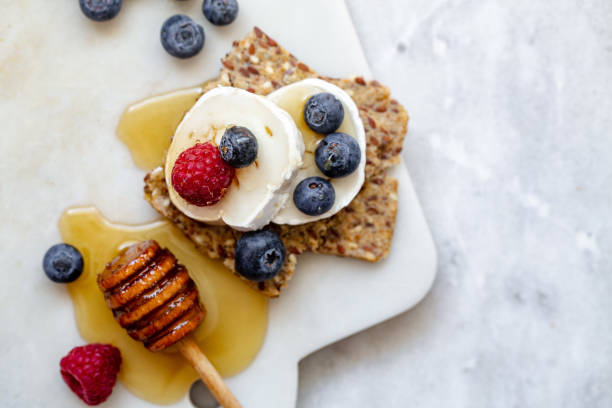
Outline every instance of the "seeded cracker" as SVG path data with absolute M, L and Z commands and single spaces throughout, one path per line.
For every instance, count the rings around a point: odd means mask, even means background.
M 252 287 L 269 297 L 277 297 L 294 272 L 298 255 L 307 251 L 353 257 L 373 262 L 379 261 L 388 254 L 392 238 L 397 208 L 397 181 L 386 174 L 385 169 L 399 162 L 402 144 L 407 128 L 408 116 L 404 108 L 391 98 L 389 90 L 375 81 L 366 82 L 363 78 L 335 79 L 320 76 L 285 50 L 259 29 L 255 28 L 248 36 L 239 42 L 234 42 L 234 47 L 222 60 L 223 67 L 217 80 L 206 83 L 205 92 L 217 85 L 239 87 L 258 94 L 265 95 L 280 87 L 306 78 L 315 77 L 326 80 L 342 88 L 353 98 L 359 109 L 366 133 L 366 180 L 362 189 L 350 205 L 332 217 L 308 224 L 296 226 L 279 226 L 273 224 L 269 227 L 278 233 L 287 249 L 287 259 L 279 274 L 271 280 L 258 283 L 244 280 Z M 200 251 L 212 258 L 222 259 L 225 265 L 234 272 L 234 250 L 236 241 L 242 233 L 225 226 L 212 226 L 191 219 L 180 212 L 170 201 L 162 167 L 154 170 L 145 177 L 145 199 L 162 215 L 169 219 L 189 237 Z

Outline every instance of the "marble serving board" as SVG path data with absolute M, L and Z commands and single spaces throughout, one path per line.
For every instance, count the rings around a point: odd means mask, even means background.
M 41 257 L 49 246 L 59 241 L 56 221 L 67 206 L 95 204 L 106 217 L 118 222 L 141 223 L 158 218 L 142 197 L 143 172 L 134 166 L 127 150 L 114 135 L 121 112 L 128 104 L 151 95 L 196 84 L 217 75 L 220 57 L 229 50 L 232 41 L 243 37 L 256 24 L 305 62 L 323 74 L 335 76 L 369 75 L 369 70 L 344 3 L 340 0 L 279 1 L 271 0 L 241 0 L 239 17 L 231 27 L 217 28 L 205 22 L 200 10 L 201 1 L 166 1 L 128 0 L 116 20 L 95 24 L 82 16 L 75 0 L 40 1 L 38 0 L 3 1 L 0 25 L 0 170 L 4 177 L 0 185 L 0 263 L 3 267 L 0 304 L 3 315 L 0 327 L 0 405 L 7 407 L 55 407 L 84 406 L 60 380 L 58 361 L 72 347 L 82 343 L 74 323 L 72 305 L 65 287 L 48 282 L 41 269 Z M 249 369 L 227 380 L 245 407 L 294 407 L 297 388 L 297 364 L 305 355 L 411 308 L 426 294 L 436 273 L 436 256 L 431 237 L 404 165 L 392 170 L 400 180 L 398 221 L 390 257 L 378 264 L 327 256 L 303 255 L 291 283 L 280 299 L 271 301 L 269 327 L 265 345 Z M 193 59 L 182 61 L 169 57 L 158 42 L 161 23 L 174 13 L 188 14 L 204 26 L 207 38 L 203 52 Z M 119 384 L 105 405 L 116 407 L 150 407 L 150 403 L 137 399 Z M 178 406 L 191 406 L 187 396 Z

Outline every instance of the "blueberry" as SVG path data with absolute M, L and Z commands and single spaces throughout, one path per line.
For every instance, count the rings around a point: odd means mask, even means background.
M 193 56 L 200 52 L 204 44 L 205 38 L 203 28 L 188 17 L 184 15 L 177 14 L 167 19 L 164 23 L 161 30 L 161 42 L 166 51 L 173 56 L 180 58 L 188 58 Z
M 239 8 L 236 0 L 204 0 L 202 7 L 202 10 L 205 16 L 212 24 L 220 26 L 227 25 L 233 22 L 237 16 Z
M 296 187 L 293 194 L 293 199 L 294 203 L 299 210 L 308 215 L 319 215 L 325 213 L 333 206 L 335 199 L 335 191 L 330 182 L 320 177 L 310 177 L 301 181 Z
M 343 132 L 328 134 L 318 145 L 315 151 L 315 162 L 320 171 L 326 176 L 332 178 L 344 177 L 352 173 L 359 165 L 361 158 L 361 150 L 356 140 Z
M 254 162 L 257 156 L 258 148 L 257 140 L 250 130 L 244 127 L 238 126 L 232 126 L 226 130 L 221 140 L 219 148 L 220 154 L 224 161 L 234 168 L 240 168 L 245 167 Z
M 328 134 L 336 131 L 342 123 L 344 116 L 344 110 L 341 102 L 335 96 L 330 93 L 319 93 L 309 98 L 305 106 L 304 113 L 304 119 L 306 123 L 313 131 L 324 134 Z
M 237 242 L 235 252 L 235 265 L 236 271 L 246 278 L 253 281 L 260 282 L 270 279 L 277 275 L 284 263 L 286 255 L 286 250 L 284 245 L 276 233 L 269 230 L 258 231 L 245 233 Z
M 83 270 L 83 258 L 80 252 L 74 247 L 70 245 L 61 243 L 55 245 L 48 249 L 43 258 L 43 269 L 48 278 L 55 282 L 62 283 L 67 283 L 72 282 L 80 276 Z
M 106 21 L 115 17 L 120 11 L 122 4 L 122 0 L 79 0 L 79 4 L 82 11 L 87 17 L 95 21 Z

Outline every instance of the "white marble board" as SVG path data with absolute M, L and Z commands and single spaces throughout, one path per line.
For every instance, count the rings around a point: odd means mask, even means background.
M 220 57 L 229 49 L 233 40 L 241 38 L 256 24 L 318 72 L 334 76 L 363 75 L 369 78 L 370 72 L 343 0 L 312 0 L 306 1 L 242 0 L 239 18 L 230 27 L 216 28 L 205 22 L 200 10 L 201 2 L 127 0 L 118 18 L 100 25 L 83 18 L 75 0 L 2 2 L 0 25 L 0 170 L 4 177 L 0 187 L 0 263 L 4 268 L 0 290 L 0 303 L 3 316 L 0 332 L 1 367 L 0 372 L 0 403 L 8 407 L 36 406 L 55 407 L 82 406 L 81 402 L 62 384 L 57 361 L 73 346 L 82 343 L 74 324 L 71 302 L 65 288 L 49 283 L 40 269 L 41 258 L 47 247 L 59 240 L 56 224 L 62 211 L 72 205 L 94 204 L 112 221 L 138 223 L 156 219 L 156 214 L 141 197 L 143 172 L 134 166 L 126 149 L 113 133 L 120 114 L 127 105 L 150 95 L 198 83 L 217 74 Z M 269 330 L 264 346 L 253 364 L 245 371 L 227 381 L 246 407 L 291 407 L 296 404 L 297 362 L 309 353 L 409 309 L 427 294 L 437 270 L 435 249 L 406 169 L 401 165 L 393 171 L 400 181 L 398 223 L 390 257 L 378 264 L 326 256 L 302 255 L 295 277 L 280 299 L 271 302 Z M 207 37 L 203 54 L 183 62 L 167 56 L 158 42 L 160 23 L 176 12 L 190 15 L 204 26 Z M 134 397 L 119 384 L 105 405 L 139 407 L 153 406 Z M 191 406 L 187 398 L 177 406 Z

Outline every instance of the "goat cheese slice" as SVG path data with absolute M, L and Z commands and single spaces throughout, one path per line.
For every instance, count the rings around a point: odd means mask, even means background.
M 266 98 L 237 88 L 229 87 L 218 87 L 204 94 L 187 113 L 177 128 L 167 154 L 165 166 L 165 175 L 171 201 L 184 214 L 196 220 L 213 224 L 225 223 L 235 229 L 245 231 L 258 229 L 268 224 L 289 198 L 289 190 L 297 170 L 301 167 L 304 148 L 302 138 L 294 122 L 288 113 Z M 210 142 L 218 146 L 226 129 L 232 126 L 243 126 L 249 129 L 257 139 L 258 153 L 256 161 L 247 167 L 236 169 L 235 179 L 219 202 L 210 206 L 196 206 L 183 199 L 173 188 L 171 180 L 172 169 L 178 157 L 182 152 L 198 143 Z
M 306 79 L 281 88 L 268 95 L 268 99 L 272 101 L 291 115 L 301 133 L 305 147 L 303 164 L 295 176 L 289 188 L 289 196 L 284 207 L 276 214 L 272 221 L 277 224 L 283 224 L 298 225 L 330 217 L 348 205 L 360 191 L 365 178 L 366 145 L 365 130 L 356 105 L 350 96 L 342 89 L 328 82 L 318 79 Z M 356 139 L 361 151 L 361 160 L 356 170 L 345 177 L 328 179 L 318 168 L 314 159 L 314 152 L 318 143 L 323 139 L 325 135 L 319 134 L 309 128 L 303 117 L 304 107 L 310 97 L 320 92 L 327 92 L 332 94 L 342 103 L 344 110 L 344 118 L 340 128 L 335 132 L 343 132 Z M 321 215 L 311 216 L 300 211 L 293 202 L 293 192 L 298 183 L 310 176 L 318 176 L 329 180 L 335 191 L 335 201 L 331 209 Z

